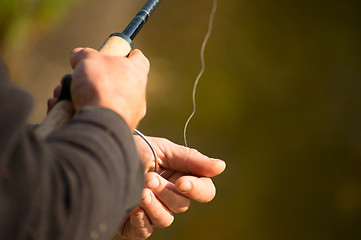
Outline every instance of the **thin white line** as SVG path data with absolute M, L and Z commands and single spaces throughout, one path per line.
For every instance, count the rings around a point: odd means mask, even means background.
M 158 165 L 158 160 L 156 152 L 153 146 L 149 140 L 143 133 L 136 129 L 134 129 L 134 133 L 135 133 L 143 139 L 147 144 L 150 148 L 152 152 L 155 163 L 154 173 L 155 172 L 156 172 L 159 166 Z
M 203 74 L 205 70 L 205 65 L 204 54 L 207 43 L 210 36 L 212 32 L 214 19 L 217 8 L 217 0 L 213 0 L 213 6 L 210 17 L 209 22 L 208 31 L 205 37 L 202 45 L 200 57 L 201 59 L 201 63 L 202 67 L 200 72 L 196 79 L 193 89 L 193 97 L 192 95 L 193 103 L 193 111 L 186 122 L 184 128 L 184 142 L 186 147 L 188 146 L 187 139 L 187 129 L 190 121 L 193 117 L 196 111 L 196 102 L 195 98 L 197 86 L 199 81 Z

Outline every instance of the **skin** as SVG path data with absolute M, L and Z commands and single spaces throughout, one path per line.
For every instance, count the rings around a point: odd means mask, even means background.
M 118 231 L 122 237 L 133 239 L 147 239 L 152 233 L 154 227 L 164 228 L 170 226 L 174 219 L 173 213 L 181 213 L 187 211 L 190 205 L 191 199 L 203 203 L 211 201 L 215 197 L 216 189 L 211 179 L 224 171 L 226 166 L 224 161 L 207 157 L 196 150 L 179 145 L 163 138 L 148 137 L 156 151 L 159 164 L 158 172 L 148 172 L 145 176 L 145 187 L 142 194 L 142 199 L 140 203 L 123 222 Z M 139 50 L 133 50 L 128 57 L 112 57 L 106 56 L 92 49 L 80 49 L 74 49 L 71 55 L 71 64 L 74 70 L 71 90 L 75 111 L 87 105 L 94 105 L 107 107 L 120 114 L 133 130 L 139 121 L 145 114 L 145 89 L 149 67 L 149 62 Z M 155 164 L 151 151 L 145 141 L 137 136 L 133 136 L 140 157 L 146 170 Z M 55 105 L 61 90 L 61 84 L 54 89 L 54 97 L 48 100 L 48 112 Z M 93 94 L 88 94 L 89 89 Z M 130 105 L 125 104 L 128 100 Z M 117 88 L 125 88 L 120 90 Z
M 167 139 L 161 138 L 148 137 L 157 153 L 160 167 L 157 173 L 152 172 L 146 173 L 146 186 L 143 191 L 142 200 L 138 207 L 133 210 L 126 222 L 119 230 L 119 234 L 124 237 L 134 239 L 147 239 L 152 233 L 154 227 L 166 228 L 170 226 L 174 219 L 173 213 L 179 213 L 187 211 L 190 205 L 190 198 L 199 202 L 209 202 L 215 197 L 216 189 L 210 177 L 213 177 L 223 172 L 226 166 L 225 161 L 210 158 L 198 152 L 197 150 L 184 147 L 173 143 Z M 153 157 L 149 148 L 143 140 L 136 135 L 134 138 L 141 159 L 148 164 L 149 162 L 153 163 Z
M 135 50 L 130 53 L 128 57 L 109 56 L 101 53 L 93 49 L 87 48 L 77 48 L 72 51 L 70 63 L 73 69 L 71 90 L 73 106 L 76 111 L 85 106 L 94 105 L 108 108 L 122 116 L 132 130 L 136 127 L 141 119 L 145 116 L 146 110 L 146 87 L 150 64 L 146 57 L 142 54 L 140 50 Z
M 143 191 L 141 203 L 132 211 L 129 217 L 119 230 L 119 234 L 123 237 L 133 239 L 146 239 L 151 235 L 154 227 L 164 228 L 170 226 L 174 219 L 173 213 L 178 213 L 185 212 L 190 207 L 190 199 L 203 203 L 211 201 L 215 197 L 216 191 L 215 186 L 210 178 L 220 174 L 225 170 L 226 165 L 224 161 L 210 158 L 200 153 L 196 150 L 175 144 L 168 140 L 163 138 L 148 137 L 157 153 L 160 168 L 157 173 L 151 172 L 146 174 L 146 185 Z M 153 157 L 149 148 L 143 140 L 135 135 L 135 142 L 138 149 L 138 153 L 145 164 L 153 163 Z

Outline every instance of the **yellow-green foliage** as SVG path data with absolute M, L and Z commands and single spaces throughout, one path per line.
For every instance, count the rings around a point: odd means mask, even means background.
M 0 0 L 0 49 L 16 49 L 22 46 L 24 42 L 38 38 L 42 34 L 51 28 L 60 18 L 64 16 L 68 7 L 76 1 L 66 0 Z

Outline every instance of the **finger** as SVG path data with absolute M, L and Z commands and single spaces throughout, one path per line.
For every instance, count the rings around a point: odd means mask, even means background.
M 120 234 L 124 237 L 132 239 L 145 239 L 149 237 L 152 233 L 153 231 L 153 227 L 150 222 L 145 212 L 142 208 L 138 207 L 137 206 L 131 213 L 128 220 Z
M 79 47 L 74 49 L 73 49 L 71 53 L 72 55 L 75 54 L 76 54 L 82 51 L 83 50 L 85 49 L 83 47 Z
M 171 181 L 169 180 L 176 172 L 176 171 L 168 169 L 166 169 L 161 166 L 160 165 L 157 169 L 157 173 L 162 177 L 165 179 L 168 179 L 166 180 Z M 172 182 L 172 183 L 176 183 L 174 182 L 176 181 Z
M 192 176 L 183 176 L 177 180 L 175 184 L 176 188 L 179 192 L 192 199 L 202 203 L 209 202 L 214 198 L 216 193 L 216 189 L 211 179 L 202 177 L 200 178 Z
M 166 179 L 170 182 L 174 184 L 175 184 L 178 179 L 183 176 L 187 174 L 180 172 L 173 172 L 173 174 L 168 177 L 169 178 L 163 177 Z
M 170 211 L 161 203 L 153 193 L 151 190 L 147 188 L 143 190 L 142 197 L 141 206 L 146 213 L 153 226 L 162 228 L 169 227 L 172 223 L 174 219 L 174 217 Z
M 175 213 L 185 212 L 189 208 L 190 202 L 189 198 L 186 197 L 178 192 L 173 184 L 168 181 L 157 174 L 153 172 L 146 174 L 146 187 L 148 187 L 159 200 L 162 204 L 170 210 Z
M 49 100 L 48 98 L 47 105 L 48 109 L 47 107 L 47 113 L 49 113 L 56 104 L 57 102 L 57 98 L 50 98 Z
M 132 62 L 140 67 L 141 67 L 147 72 L 149 72 L 150 67 L 150 63 L 149 61 L 142 52 L 138 49 L 133 49 L 128 56 L 128 59 Z
M 75 69 L 79 62 L 88 56 L 89 54 L 97 52 L 99 52 L 94 49 L 88 48 L 75 48 L 71 53 L 70 62 L 73 69 Z
M 53 93 L 53 97 L 57 99 L 58 98 L 59 98 L 62 88 L 62 85 L 58 85 L 54 90 Z
M 136 145 L 138 154 L 140 157 L 143 163 L 145 171 L 146 172 L 154 170 L 154 162 L 155 162 L 153 154 L 147 143 L 138 135 L 133 135 L 133 138 Z
M 194 175 L 208 177 L 213 177 L 221 173 L 225 170 L 226 166 L 225 162 L 221 160 L 207 157 L 196 150 L 179 145 L 173 143 L 168 140 L 161 138 L 151 138 L 152 144 L 158 148 L 158 153 L 160 160 L 160 165 L 165 168 L 183 172 L 188 173 Z

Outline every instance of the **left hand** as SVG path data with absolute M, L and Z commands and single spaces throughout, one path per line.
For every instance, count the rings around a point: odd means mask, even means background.
M 47 104 L 47 113 L 49 113 L 56 104 L 61 92 L 62 86 L 63 85 L 58 85 L 53 91 L 53 97 L 48 99 Z M 64 79 L 62 79 L 61 84 L 63 80 Z
M 154 227 L 160 227 L 162 228 L 170 226 L 174 219 L 173 213 L 178 213 L 186 211 L 189 207 L 191 199 L 201 202 L 209 202 L 215 197 L 216 189 L 210 177 L 216 176 L 224 171 L 225 167 L 225 163 L 221 160 L 213 159 L 209 158 L 195 150 L 175 144 L 166 139 L 150 137 L 150 140 L 157 153 L 160 167 L 157 173 L 151 172 L 146 174 L 146 186 L 143 192 L 141 203 L 132 211 L 129 217 L 119 230 L 119 233 L 122 237 L 134 239 L 146 239 L 151 235 Z M 153 157 L 147 144 L 139 136 L 134 137 L 138 150 L 139 154 L 146 166 L 153 162 Z
M 143 191 L 141 203 L 134 209 L 119 229 L 118 232 L 122 237 L 134 239 L 146 239 L 151 235 L 154 227 L 159 227 L 164 228 L 170 226 L 174 219 L 173 213 L 179 213 L 184 212 L 190 207 L 190 199 L 200 202 L 210 202 L 215 196 L 216 190 L 211 178 L 223 172 L 226 166 L 224 161 L 210 158 L 198 152 L 197 150 L 184 147 L 173 143 L 167 139 L 150 137 L 149 139 L 156 151 L 159 163 L 159 168 L 156 173 L 152 172 L 147 173 L 145 177 L 146 181 L 146 185 Z M 133 136 L 140 156 L 146 169 L 154 164 L 153 156 L 149 147 L 139 136 Z M 48 112 L 54 107 L 61 91 L 61 84 L 54 89 L 54 97 L 48 100 Z

